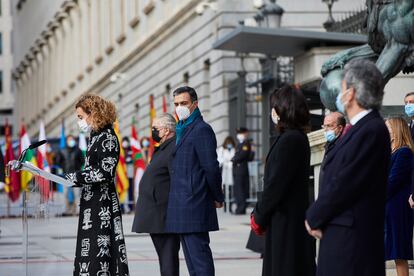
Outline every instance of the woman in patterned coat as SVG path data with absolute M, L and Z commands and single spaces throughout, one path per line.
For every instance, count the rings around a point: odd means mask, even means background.
M 124 236 L 118 198 L 115 187 L 116 168 L 119 158 L 119 142 L 113 128 L 113 124 L 116 119 L 116 109 L 114 104 L 96 95 L 90 94 L 81 97 L 76 105 L 76 113 L 79 120 L 78 124 L 81 131 L 90 132 L 90 137 L 83 171 L 69 172 L 66 177 L 82 189 L 80 203 L 80 211 L 74 268 L 74 276 L 95 275 L 103 275 L 122 276 L 129 275 Z

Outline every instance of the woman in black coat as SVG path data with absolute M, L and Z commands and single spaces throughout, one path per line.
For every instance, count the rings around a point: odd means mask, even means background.
M 150 233 L 151 238 L 159 258 L 160 270 L 162 276 L 179 276 L 179 258 L 180 240 L 178 234 L 165 233 L 165 220 L 167 208 L 170 186 L 170 162 L 175 149 L 175 127 L 176 123 L 174 117 L 168 113 L 164 113 L 155 119 L 152 126 L 152 139 L 160 144 L 156 149 L 150 162 L 139 184 L 139 189 L 132 231 L 139 233 Z
M 290 86 L 285 86 L 272 94 L 272 120 L 278 129 L 280 134 L 271 147 L 266 160 L 264 179 L 264 188 L 262 197 L 257 203 L 251 217 L 252 230 L 259 235 L 265 233 L 265 249 L 263 261 L 263 276 L 304 276 L 315 274 L 315 254 L 314 241 L 308 235 L 304 226 L 305 212 L 309 205 L 309 193 L 308 188 L 310 164 L 310 149 L 308 139 L 305 133 L 309 125 L 310 115 L 305 99 L 301 91 Z
M 120 150 L 118 138 L 113 129 L 113 124 L 116 119 L 116 109 L 114 104 L 96 95 L 90 94 L 81 97 L 76 105 L 76 113 L 79 120 L 78 124 L 81 131 L 90 133 L 90 137 L 85 160 L 84 169 L 67 173 L 67 178 L 82 188 L 80 202 L 80 210 L 76 250 L 76 255 L 74 263 L 74 276 L 83 275 L 129 275 L 128 264 L 119 202 L 115 186 L 116 167 L 118 163 Z

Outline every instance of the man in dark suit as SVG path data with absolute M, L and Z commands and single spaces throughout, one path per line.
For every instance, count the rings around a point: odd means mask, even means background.
M 166 221 L 166 231 L 172 233 L 179 233 L 190 276 L 214 276 L 214 264 L 209 243 L 209 231 L 218 231 L 218 222 L 216 209 L 223 206 L 224 197 L 221 185 L 221 175 L 216 152 L 217 144 L 214 131 L 203 119 L 199 110 L 197 94 L 193 88 L 186 86 L 175 90 L 173 94 L 176 113 L 179 119 L 176 129 L 176 148 L 172 162 L 170 190 Z
M 159 259 L 161 276 L 179 276 L 179 256 L 180 240 L 178 234 L 165 233 L 165 220 L 167 209 L 170 186 L 171 159 L 175 149 L 175 118 L 167 112 L 154 119 L 152 127 L 152 137 L 154 141 L 160 144 L 156 149 L 150 162 L 139 184 L 139 191 L 132 231 L 139 233 L 150 233 L 154 245 Z
M 325 116 L 324 120 L 324 124 L 322 126 L 325 132 L 324 133 L 326 140 L 324 157 L 322 162 L 321 167 L 323 167 L 326 159 L 341 137 L 346 125 L 346 121 L 344 116 L 338 112 L 332 112 Z M 323 170 L 321 170 L 319 176 L 319 191 L 321 188 L 320 184 L 323 180 Z
M 237 128 L 237 137 L 238 143 L 234 157 L 232 158 L 233 166 L 234 188 L 234 194 L 237 207 L 235 214 L 239 215 L 246 213 L 247 204 L 247 200 L 249 196 L 249 176 L 248 163 L 251 159 L 252 152 L 248 134 L 248 129 L 244 127 Z
M 390 158 L 390 140 L 388 131 L 383 120 L 378 111 L 381 106 L 384 92 L 382 75 L 372 62 L 364 60 L 353 60 L 345 66 L 342 90 L 337 99 L 337 109 L 346 114 L 352 126 L 348 132 L 340 139 L 326 160 L 322 168 L 324 175 L 319 196 L 307 211 L 305 225 L 310 235 L 321 239 L 319 251 L 317 275 L 322 276 L 328 275 L 343 276 L 355 275 L 362 276 L 385 276 L 384 255 L 384 218 L 388 173 Z

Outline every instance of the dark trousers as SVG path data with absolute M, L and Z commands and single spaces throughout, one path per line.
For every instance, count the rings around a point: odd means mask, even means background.
M 180 236 L 177 234 L 150 234 L 159 259 L 159 261 L 161 276 L 179 276 L 179 258 L 180 240 Z
M 180 234 L 180 238 L 186 261 L 187 266 L 190 276 L 214 276 L 215 274 L 214 264 L 211 250 L 209 245 L 210 241 L 208 232 L 198 233 Z
M 243 174 L 234 174 L 234 195 L 237 208 L 235 212 L 237 214 L 244 214 L 246 211 L 247 206 L 247 202 L 246 201 L 249 195 L 249 175 Z

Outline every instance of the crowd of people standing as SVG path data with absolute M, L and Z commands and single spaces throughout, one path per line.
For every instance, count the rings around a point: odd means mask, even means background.
M 385 276 L 385 260 L 394 260 L 398 276 L 408 275 L 408 261 L 413 259 L 413 181 L 414 92 L 405 96 L 405 111 L 412 121 L 409 126 L 402 117 L 383 119 L 380 114 L 384 92 L 384 83 L 380 72 L 372 62 L 357 59 L 350 62 L 344 68 L 342 88 L 336 99 L 337 112 L 332 112 L 325 116 L 322 127 L 326 138 L 325 153 L 320 169 L 318 195 L 314 202 L 310 201 L 309 190 L 310 158 L 311 153 L 307 134 L 310 130 L 310 112 L 303 94 L 298 87 L 286 85 L 271 94 L 271 119 L 278 134 L 265 158 L 263 191 L 250 216 L 250 223 L 253 234 L 264 238 L 263 276 L 286 275 L 304 276 L 347 275 Z M 249 192 L 249 178 L 248 163 L 254 159 L 254 152 L 247 128 L 241 126 L 237 131 L 236 141 L 229 135 L 218 148 L 214 130 L 204 119 L 198 106 L 198 96 L 193 88 L 184 85 L 173 92 L 176 118 L 166 112 L 152 121 L 152 139 L 158 143 L 139 184 L 138 199 L 130 208 L 135 210 L 132 232 L 149 233 L 158 256 L 161 275 L 179 276 L 179 249 L 183 250 L 189 274 L 193 276 L 215 276 L 214 261 L 210 247 L 210 232 L 220 230 L 216 209 L 223 207 L 226 195 L 233 194 L 236 207 L 235 214 L 243 215 L 247 212 Z M 104 272 L 108 275 L 130 275 L 120 205 L 115 186 L 115 176 L 121 148 L 128 149 L 129 140 L 118 141 L 113 127 L 116 117 L 115 105 L 100 96 L 89 94 L 81 97 L 75 107 L 79 128 L 90 135 L 85 158 L 77 149 L 74 137 L 67 136 L 68 151 L 64 159 L 71 161 L 64 166 L 66 177 L 74 183 L 80 200 L 78 231 L 73 275 L 94 275 Z M 67 209 L 72 212 L 76 206 L 69 205 Z M 314 239 L 320 240 L 318 250 Z

